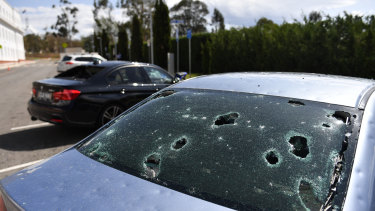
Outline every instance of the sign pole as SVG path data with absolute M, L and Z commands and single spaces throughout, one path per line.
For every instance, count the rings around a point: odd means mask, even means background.
M 189 76 L 191 79 L 191 42 L 192 34 L 191 30 L 188 30 L 187 33 L 187 37 L 189 41 Z
M 176 35 L 177 49 L 177 72 L 179 72 L 179 30 L 177 26 Z
M 191 79 L 191 39 L 189 39 L 189 76 Z

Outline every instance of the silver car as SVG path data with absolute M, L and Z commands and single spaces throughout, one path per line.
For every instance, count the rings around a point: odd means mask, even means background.
M 64 56 L 63 57 L 58 63 L 57 66 L 57 71 L 59 72 L 63 72 L 74 67 L 78 66 L 92 63 L 95 61 L 99 61 L 99 62 L 103 61 L 107 61 L 107 60 L 98 54 L 68 54 Z
M 272 73 L 231 73 L 200 77 L 182 82 L 161 90 L 128 110 L 73 147 L 40 163 L 25 169 L 0 181 L 1 196 L 0 211 L 2 203 L 9 210 L 229 210 L 362 210 L 375 210 L 374 186 L 375 174 L 375 117 L 375 81 L 366 79 L 310 74 Z

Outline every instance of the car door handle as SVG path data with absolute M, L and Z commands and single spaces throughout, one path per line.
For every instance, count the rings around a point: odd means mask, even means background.
M 122 89 L 121 92 L 121 94 L 125 94 L 126 90 L 127 89 Z

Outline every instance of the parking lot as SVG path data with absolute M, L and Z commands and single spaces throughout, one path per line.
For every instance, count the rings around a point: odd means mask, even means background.
M 27 103 L 31 96 L 32 81 L 54 76 L 56 73 L 56 64 L 51 60 L 39 60 L 34 63 L 20 66 L 0 69 L 0 89 L 1 91 L 0 104 L 0 179 L 1 179 L 28 165 L 40 160 L 45 159 L 67 148 L 91 133 L 92 129 L 78 128 L 68 128 L 57 126 L 39 121 L 32 121 L 27 111 Z

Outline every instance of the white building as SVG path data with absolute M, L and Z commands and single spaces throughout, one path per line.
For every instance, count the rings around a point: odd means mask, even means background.
M 4 0 L 0 0 L 0 62 L 15 61 L 25 60 L 25 54 L 23 38 L 23 34 L 21 17 L 19 13 L 14 9 Z

